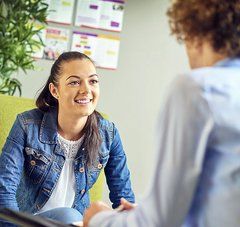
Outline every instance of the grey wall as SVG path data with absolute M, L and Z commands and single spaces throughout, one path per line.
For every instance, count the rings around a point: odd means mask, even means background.
M 178 73 L 188 70 L 187 60 L 183 46 L 181 46 L 175 41 L 174 37 L 170 37 L 167 20 L 165 13 L 168 4 L 168 0 L 128 0 L 126 6 L 123 30 L 120 35 L 121 39 L 119 61 L 118 69 L 114 71 L 99 69 L 98 72 L 101 76 L 101 99 L 98 108 L 99 110 L 108 114 L 111 120 L 115 122 L 120 132 L 125 149 L 127 154 L 129 167 L 131 171 L 132 181 L 134 190 L 138 198 L 142 196 L 147 187 L 153 168 L 156 137 L 156 120 L 165 94 L 169 83 Z M 38 69 L 34 71 L 29 71 L 27 76 L 19 73 L 23 86 L 23 97 L 34 97 L 35 93 L 46 80 L 53 62 L 39 59 L 36 63 Z M 104 197 L 107 198 L 107 190 Z

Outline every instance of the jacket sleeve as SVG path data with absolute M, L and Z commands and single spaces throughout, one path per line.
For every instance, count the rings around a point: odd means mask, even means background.
M 130 173 L 127 164 L 126 156 L 124 151 L 119 133 L 116 127 L 113 124 L 113 140 L 110 148 L 110 152 L 109 154 L 110 156 L 107 164 L 105 168 L 105 173 L 107 182 L 110 192 L 110 196 L 109 196 L 112 203 L 112 207 L 115 208 L 119 206 L 120 204 L 120 200 L 122 197 L 131 202 L 135 202 L 135 198 L 131 186 L 130 177 Z
M 20 116 L 18 116 L 8 136 L 2 151 L 0 158 L 0 208 L 7 208 L 15 210 L 19 210 L 16 198 L 16 193 L 20 180 L 23 168 L 24 160 L 23 153 L 26 135 L 20 120 Z M 0 220 L 0 226 L 14 226 L 2 220 Z

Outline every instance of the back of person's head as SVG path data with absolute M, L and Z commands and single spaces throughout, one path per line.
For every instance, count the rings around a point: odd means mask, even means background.
M 60 55 L 56 60 L 52 66 L 51 70 L 50 75 L 47 81 L 36 100 L 36 106 L 43 111 L 48 111 L 50 107 L 57 107 L 58 105 L 58 101 L 52 95 L 49 90 L 49 83 L 53 83 L 57 88 L 61 72 L 61 68 L 64 63 L 69 62 L 75 60 L 88 60 L 94 64 L 92 60 L 86 55 L 82 53 L 75 51 L 71 51 L 69 52 L 65 52 Z
M 230 57 L 240 57 L 240 0 L 174 0 L 172 5 L 167 12 L 169 19 L 172 34 L 176 35 L 177 39 L 184 42 L 190 40 L 198 39 L 199 40 L 207 40 L 211 45 L 215 51 L 221 54 L 224 54 Z

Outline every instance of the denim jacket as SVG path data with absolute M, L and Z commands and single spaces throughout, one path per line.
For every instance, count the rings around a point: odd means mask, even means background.
M 4 146 L 0 159 L 0 208 L 5 207 L 31 213 L 36 213 L 41 209 L 50 197 L 56 185 L 65 161 L 64 153 L 59 144 L 57 138 L 57 112 L 54 108 L 47 112 L 43 112 L 37 108 L 18 115 Z M 76 185 L 76 195 L 72 207 L 83 213 L 85 209 L 89 206 L 89 190 L 96 181 L 103 167 L 110 192 L 110 198 L 113 208 L 117 207 L 120 203 L 120 198 L 123 197 L 134 203 L 134 195 L 131 188 L 130 175 L 126 162 L 126 158 L 118 131 L 114 124 L 104 119 L 100 119 L 99 128 L 102 140 L 99 156 L 91 167 L 87 167 L 84 152 L 84 147 L 80 148 L 74 162 L 74 166 Z

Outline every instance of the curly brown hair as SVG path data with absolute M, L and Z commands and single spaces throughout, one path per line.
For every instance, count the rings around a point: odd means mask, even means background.
M 196 38 L 199 40 L 204 39 L 209 41 L 213 48 L 216 52 L 225 54 L 231 57 L 240 57 L 240 0 L 175 0 L 170 8 L 168 9 L 167 14 L 169 17 L 169 22 L 172 34 L 176 35 L 178 41 L 183 41 L 191 40 Z

